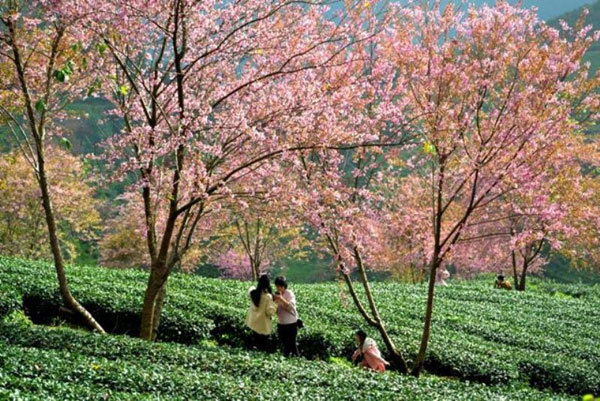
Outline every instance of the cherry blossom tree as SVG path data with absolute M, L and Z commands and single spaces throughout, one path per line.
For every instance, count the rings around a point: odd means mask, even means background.
M 598 36 L 589 36 L 590 28 L 579 26 L 575 41 L 565 40 L 559 32 L 539 21 L 534 12 L 500 1 L 494 6 L 470 7 L 466 13 L 456 11 L 452 4 L 442 9 L 437 1 L 431 6 L 403 8 L 399 16 L 405 29 L 397 31 L 396 40 L 386 42 L 386 54 L 397 66 L 399 73 L 411 77 L 405 94 L 410 100 L 413 115 L 417 116 L 413 126 L 424 139 L 420 162 L 415 171 L 428 178 L 431 192 L 432 243 L 426 313 L 421 344 L 412 371 L 417 376 L 422 368 L 430 335 L 436 272 L 450 256 L 474 213 L 490 207 L 511 192 L 524 192 L 531 181 L 543 176 L 537 173 L 544 168 L 544 160 L 554 152 L 557 140 L 580 128 L 586 122 L 596 118 L 598 98 L 593 88 L 597 87 L 596 80 L 588 77 L 588 67 L 581 63 L 581 57 Z
M 329 20 L 324 17 L 330 7 L 315 3 L 288 1 L 266 2 L 257 0 L 238 2 L 171 0 L 111 0 L 101 4 L 83 3 L 89 12 L 89 27 L 103 40 L 97 49 L 112 57 L 114 67 L 104 78 L 102 90 L 109 94 L 124 122 L 124 129 L 106 144 L 106 159 L 119 167 L 116 177 L 134 180 L 143 200 L 146 239 L 150 261 L 150 276 L 142 310 L 141 338 L 151 339 L 158 325 L 160 305 L 169 273 L 188 250 L 209 202 L 216 208 L 218 201 L 229 202 L 239 194 L 254 191 L 252 177 L 269 159 L 286 157 L 298 150 L 366 140 L 349 136 L 338 122 L 353 119 L 352 115 L 339 115 L 338 111 L 353 98 L 354 86 L 347 74 L 348 66 L 358 61 L 351 50 L 358 44 L 374 37 L 375 31 L 364 31 L 362 21 L 366 18 L 378 19 L 364 11 L 370 7 L 359 2 L 348 2 L 337 18 Z M 168 202 L 160 204 L 160 211 L 152 204 L 159 187 Z
M 52 257 L 50 250 L 43 206 L 40 189 L 33 170 L 22 153 L 18 150 L 0 155 L 0 190 L 2 194 L 0 201 L 0 253 L 35 259 L 48 259 Z M 48 181 L 55 195 L 54 209 L 58 225 L 57 236 L 66 260 L 73 262 L 77 257 L 77 241 L 94 241 L 101 222 L 98 210 L 99 202 L 94 199 L 94 189 L 90 184 L 90 179 L 85 175 L 82 160 L 57 147 L 47 148 L 46 156 Z
M 522 197 L 508 196 L 492 208 L 473 214 L 470 221 L 466 226 L 462 237 L 455 246 L 449 259 L 461 273 L 466 269 L 467 276 L 481 272 L 493 272 L 512 275 L 517 290 L 525 290 L 526 275 L 541 272 L 546 262 L 542 252 L 546 246 L 556 250 L 561 246 L 558 237 L 572 230 L 564 221 L 569 206 L 554 202 L 549 202 L 548 195 L 537 196 L 534 203 Z
M 358 311 L 367 323 L 378 330 L 394 364 L 401 371 L 408 371 L 406 360 L 390 336 L 381 317 L 367 274 L 367 266 L 372 269 L 388 268 L 390 260 L 385 258 L 386 252 L 386 224 L 390 221 L 385 203 L 387 191 L 382 190 L 384 179 L 387 175 L 401 175 L 403 170 L 395 165 L 402 157 L 402 153 L 419 141 L 407 127 L 410 123 L 404 116 L 404 112 L 409 106 L 406 98 L 401 96 L 410 77 L 398 75 L 396 66 L 381 55 L 380 43 L 390 40 L 393 31 L 387 29 L 376 41 L 360 48 L 365 61 L 354 74 L 363 82 L 359 94 L 343 113 L 355 116 L 355 122 L 344 125 L 344 131 L 362 137 L 369 137 L 371 141 L 355 147 L 320 148 L 301 152 L 297 158 L 289 161 L 295 168 L 295 186 L 288 191 L 288 202 L 297 210 L 299 217 L 318 233 L 322 244 L 320 250 L 333 258 L 336 269 L 347 288 Z M 357 291 L 351 276 L 353 269 L 358 273 L 361 289 Z M 366 303 L 362 301 L 359 292 L 363 292 Z
M 288 258 L 303 258 L 303 249 L 307 242 L 302 234 L 302 227 L 282 210 L 278 210 L 272 203 L 268 202 L 260 205 L 252 204 L 253 203 L 232 214 L 228 223 L 222 228 L 213 244 L 214 249 L 211 253 L 217 253 L 212 261 L 223 273 L 227 277 L 252 280 L 256 282 L 261 274 L 265 273 Z
M 566 217 L 566 224 L 573 228 L 575 235 L 563 236 L 559 238 L 562 244 L 560 252 L 571 260 L 572 264 L 575 268 L 592 270 L 598 272 L 600 271 L 600 180 L 596 172 L 581 177 L 579 192 L 572 191 L 568 186 L 562 194 L 566 202 L 574 206 L 570 208 Z M 565 183 L 569 185 L 572 183 Z
M 551 196 L 556 200 L 567 206 L 567 212 L 563 222 L 570 230 L 560 234 L 557 239 L 560 244 L 559 252 L 569 258 L 573 267 L 581 269 L 588 269 L 600 271 L 600 141 L 597 133 L 584 132 L 580 134 L 569 150 L 576 162 L 563 169 L 559 175 L 560 179 L 556 181 Z
M 545 158 L 543 167 L 537 173 L 538 177 L 529 180 L 517 191 L 513 191 L 501 197 L 490 207 L 475 213 L 465 227 L 465 233 L 452 251 L 452 262 L 461 270 L 465 268 L 477 271 L 493 271 L 500 273 L 512 274 L 516 289 L 522 291 L 526 289 L 526 278 L 528 274 L 541 272 L 547 261 L 542 251 L 570 254 L 574 248 L 587 243 L 597 232 L 597 223 L 594 217 L 596 209 L 594 199 L 598 191 L 593 186 L 594 178 L 587 172 L 599 164 L 596 139 L 581 132 L 574 131 L 556 140 L 553 146 L 554 151 Z
M 300 155 L 296 189 L 289 203 L 296 205 L 300 218 L 316 230 L 323 242 L 322 251 L 332 256 L 338 274 L 345 284 L 356 308 L 367 323 L 378 330 L 395 366 L 401 371 L 407 372 L 408 368 L 405 359 L 389 334 L 382 318 L 367 275 L 367 266 L 374 268 L 387 267 L 390 262 L 386 240 L 386 218 L 387 208 L 383 205 L 384 196 L 378 193 L 389 159 L 394 157 L 399 149 L 410 141 L 411 136 L 394 130 L 385 133 L 379 142 L 380 146 L 374 147 L 365 147 L 349 151 L 322 150 Z M 366 307 L 350 276 L 354 269 L 358 274 L 360 284 L 366 300 Z
M 3 68 L 1 77 L 3 90 L 0 96 L 0 113 L 12 136 L 13 145 L 22 152 L 22 156 L 32 168 L 39 186 L 52 253 L 61 295 L 66 306 L 82 316 L 91 328 L 104 333 L 102 328 L 82 305 L 74 298 L 69 289 L 60 242 L 56 213 L 53 205 L 54 197 L 47 170 L 46 147 L 53 138 L 68 146 L 69 142 L 62 138 L 58 122 L 66 116 L 65 108 L 75 97 L 85 95 L 93 77 L 95 68 L 100 68 L 101 64 L 95 62 L 90 48 L 92 44 L 81 31 L 81 14 L 62 15 L 46 5 L 48 1 L 27 1 L 9 0 L 0 2 L 0 62 Z

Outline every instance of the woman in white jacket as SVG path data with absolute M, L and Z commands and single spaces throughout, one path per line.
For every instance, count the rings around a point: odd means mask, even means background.
M 268 276 L 265 274 L 260 276 L 256 287 L 250 288 L 249 292 L 250 304 L 246 318 L 245 323 L 253 332 L 253 343 L 257 349 L 266 350 L 268 336 L 272 333 L 272 316 L 277 312 L 277 306 L 273 300 L 271 285 Z

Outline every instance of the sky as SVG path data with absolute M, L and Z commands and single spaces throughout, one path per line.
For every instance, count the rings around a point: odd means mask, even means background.
M 541 20 L 549 20 L 585 5 L 594 3 L 599 0 L 523 0 L 523 5 L 526 9 L 534 6 L 538 8 L 538 14 Z M 495 4 L 495 0 L 465 0 L 468 2 L 476 5 L 489 4 Z M 336 10 L 341 9 L 341 2 L 334 3 L 331 8 L 332 15 L 334 15 Z M 442 5 L 452 2 L 459 4 L 463 2 L 463 0 L 442 0 Z M 405 4 L 407 0 L 390 0 L 393 2 L 400 2 L 401 4 Z M 507 0 L 511 3 L 515 3 L 519 0 Z M 415 2 L 419 0 L 411 0 Z
M 524 7 L 529 7 L 536 6 L 538 9 L 538 14 L 540 18 L 546 20 L 554 18 L 566 12 L 571 11 L 584 5 L 594 3 L 596 0 L 524 0 L 523 3 Z M 495 0 L 471 0 L 470 2 L 477 4 L 494 4 Z M 508 0 L 512 3 L 516 3 L 516 0 Z M 460 0 L 452 0 L 458 3 Z M 451 0 L 445 0 L 450 2 Z

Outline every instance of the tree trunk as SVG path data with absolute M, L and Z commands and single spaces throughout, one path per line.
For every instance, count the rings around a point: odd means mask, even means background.
M 522 269 L 520 281 L 516 287 L 518 291 L 525 291 L 526 287 L 526 275 L 528 267 L 528 265 L 527 261 L 524 261 L 523 265 L 523 269 Z
M 436 210 L 432 217 L 434 242 L 430 269 L 425 320 L 419 350 L 413 366 L 411 374 L 418 377 L 420 374 L 424 364 L 431 328 L 431 324 L 433 309 L 435 282 L 437 270 L 442 262 L 440 258 L 441 250 L 443 242 L 441 241 L 442 223 L 442 218 L 444 214 L 444 210 L 442 207 L 442 200 L 444 177 L 445 165 L 440 159 L 440 165 L 439 180 L 437 188 L 432 194 L 436 194 L 435 199 L 431 198 Z M 433 168 L 432 171 L 432 190 L 434 185 L 433 176 Z M 459 239 L 457 235 L 454 240 Z
M 145 292 L 141 317 L 140 338 L 152 341 L 153 337 L 154 328 L 157 309 L 156 310 L 158 296 L 161 289 L 166 284 L 159 273 L 159 269 L 155 266 L 152 266 L 148 284 Z
M 38 171 L 39 183 L 42 195 L 42 201 L 44 209 L 49 236 L 51 250 L 53 255 L 55 267 L 59 284 L 60 293 L 67 307 L 77 312 L 84 320 L 88 326 L 94 330 L 104 334 L 105 332 L 101 326 L 93 317 L 74 297 L 70 291 L 67 280 L 64 268 L 64 262 L 62 255 L 58 238 L 55 218 L 49 191 L 45 168 L 44 151 L 42 146 L 38 142 L 37 147 Z
M 517 271 L 517 267 L 516 254 L 514 250 L 512 250 L 511 253 L 512 262 L 513 272 L 514 282 L 515 288 L 518 288 L 519 286 L 519 280 Z
M 253 281 L 257 282 L 260 276 L 259 268 L 257 267 L 255 263 L 251 262 L 252 278 Z
M 408 373 L 408 366 L 402 355 L 395 346 L 381 320 L 377 320 L 371 317 L 365 309 L 357 295 L 351 280 L 348 274 L 342 274 L 354 303 L 358 310 L 368 324 L 378 330 L 390 355 L 391 355 L 393 364 L 398 367 L 398 370 L 402 373 Z
M 398 351 L 388 333 L 380 316 L 375 301 L 373 297 L 368 279 L 359 250 L 355 246 L 354 250 L 354 254 L 362 284 L 367 298 L 375 326 L 378 330 L 385 344 L 393 359 L 394 363 L 402 373 L 408 372 L 408 366 L 400 351 Z
M 436 273 L 440 262 L 436 253 L 433 257 L 430 273 L 428 289 L 426 312 L 424 327 L 419 350 L 411 374 L 418 377 L 423 367 L 424 363 L 430 335 L 434 296 L 435 280 Z
M 396 347 L 389 335 L 382 322 L 380 322 L 376 327 L 378 330 L 389 353 L 391 357 L 391 361 L 394 366 L 396 366 L 400 373 L 408 373 L 408 365 L 402 354 Z
M 42 200 L 49 237 L 50 245 L 53 256 L 60 292 L 66 306 L 80 315 L 89 327 L 101 333 L 105 333 L 102 327 L 84 307 L 74 298 L 69 289 L 64 267 L 64 263 L 59 243 L 56 225 L 45 168 L 44 144 L 45 136 L 45 110 L 39 118 L 39 124 L 36 124 L 36 118 L 32 99 L 29 92 L 25 72 L 25 64 L 22 59 L 17 40 L 16 28 L 11 18 L 5 24 L 9 30 L 9 41 L 13 55 L 13 61 L 21 87 L 27 118 L 31 133 L 35 141 L 37 164 L 37 177 L 42 196 Z M 48 67 L 46 71 L 46 86 L 43 100 L 47 105 L 51 92 L 52 74 L 60 45 L 65 30 L 58 28 L 52 44 Z
M 166 281 L 160 288 L 156 298 L 155 305 L 154 310 L 155 308 L 153 323 L 152 337 L 152 341 L 155 341 L 157 337 L 164 303 L 167 287 Z
M 181 143 L 177 148 L 174 160 L 176 168 L 173 174 L 170 193 L 169 212 L 161 241 L 160 247 L 155 257 L 152 257 L 151 271 L 144 297 L 140 329 L 140 337 L 149 341 L 153 341 L 155 328 L 159 323 L 163 300 L 159 300 L 164 294 L 171 269 L 169 265 L 169 251 L 171 247 L 177 219 L 179 215 L 178 208 L 180 173 L 183 169 L 185 154 L 184 147 Z M 181 122 L 184 118 L 185 114 L 184 100 L 185 94 L 183 84 L 184 76 L 182 66 L 183 54 L 177 41 L 179 37 L 178 33 L 183 3 L 177 3 L 174 18 L 174 33 L 171 37 L 174 50 L 174 63 L 177 73 L 175 77 L 177 84 L 177 100 L 179 108 L 179 116 Z M 153 241 L 149 239 L 148 243 L 151 256 L 156 252 Z M 149 227 L 148 235 L 154 232 L 153 227 Z M 186 133 L 180 131 L 178 127 L 178 133 L 183 137 Z M 185 29 L 183 35 L 185 36 Z
M 346 283 L 351 296 L 360 314 L 370 326 L 377 328 L 389 352 L 392 357 L 392 361 L 401 373 L 408 373 L 408 366 L 401 352 L 396 348 L 387 331 L 380 317 L 374 300 L 371 291 L 360 253 L 357 247 L 354 248 L 354 257 L 357 263 L 363 287 L 365 291 L 373 317 L 368 314 L 357 295 L 349 275 L 343 272 L 345 269 L 343 263 L 339 257 L 339 250 L 336 242 L 330 235 L 326 235 L 329 245 L 333 255 L 338 255 L 342 275 Z

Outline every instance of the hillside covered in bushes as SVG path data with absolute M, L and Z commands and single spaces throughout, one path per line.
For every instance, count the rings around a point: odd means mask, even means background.
M 458 379 L 464 387 L 473 382 L 494 386 L 530 386 L 536 389 L 575 395 L 600 392 L 600 335 L 597 324 L 600 319 L 600 286 L 554 284 L 547 281 L 532 281 L 530 293 L 493 290 L 489 279 L 471 281 L 453 281 L 449 287 L 439 289 L 433 326 L 434 334 L 425 367 L 430 374 Z M 106 366 L 109 372 L 124 369 L 129 362 L 145 368 L 135 373 L 144 381 L 161 374 L 143 362 L 144 358 L 168 359 L 180 368 L 177 374 L 185 382 L 197 379 L 186 378 L 186 363 L 199 363 L 192 355 L 208 352 L 209 345 L 216 358 L 244 359 L 251 366 L 264 358 L 282 371 L 293 370 L 290 376 L 305 374 L 319 381 L 320 370 L 343 369 L 314 362 L 282 362 L 275 356 L 247 354 L 251 339 L 243 323 L 247 307 L 246 291 L 251 284 L 247 282 L 202 278 L 190 275 L 175 274 L 172 280 L 159 331 L 159 340 L 188 345 L 159 345 L 154 350 L 151 345 L 120 337 L 103 337 L 65 329 L 58 330 L 39 326 L 18 329 L 23 333 L 16 335 L 14 325 L 4 325 L 0 332 L 0 339 L 7 347 L 3 371 L 14 372 L 2 378 L 11 382 L 11 387 L 28 386 L 19 369 L 36 369 L 23 362 L 30 358 L 43 358 L 38 364 L 53 378 L 52 370 L 61 371 L 61 363 L 74 370 L 78 364 Z M 299 311 L 306 325 L 298 339 L 302 355 L 307 359 L 346 361 L 353 348 L 353 331 L 366 325 L 336 284 L 292 284 L 298 300 Z M 95 267 L 71 266 L 69 272 L 73 292 L 110 332 L 134 336 L 138 334 L 140 305 L 148 273 L 137 270 L 112 270 Z M 76 320 L 61 311 L 61 300 L 55 289 L 52 266 L 45 263 L 3 257 L 0 261 L 0 315 L 12 316 L 21 309 L 35 323 L 51 325 L 63 321 L 77 324 Z M 381 304 L 381 312 L 396 343 L 410 357 L 416 351 L 422 323 L 426 286 L 391 283 L 375 283 L 373 290 L 377 298 L 390 301 Z M 239 362 L 215 363 L 215 369 L 226 372 L 235 383 Z M 456 381 L 444 382 L 429 378 L 409 385 L 424 386 L 460 386 Z M 403 386 L 413 382 L 392 372 L 384 381 Z M 253 378 L 245 373 L 239 382 L 251 383 Z M 90 368 L 88 380 L 94 381 L 98 372 Z M 363 374 L 341 370 L 340 376 Z M 120 351 L 129 356 L 118 363 Z M 370 375 L 360 380 L 380 380 Z M 47 384 L 39 384 L 40 395 Z M 474 386 L 474 395 L 483 387 Z

